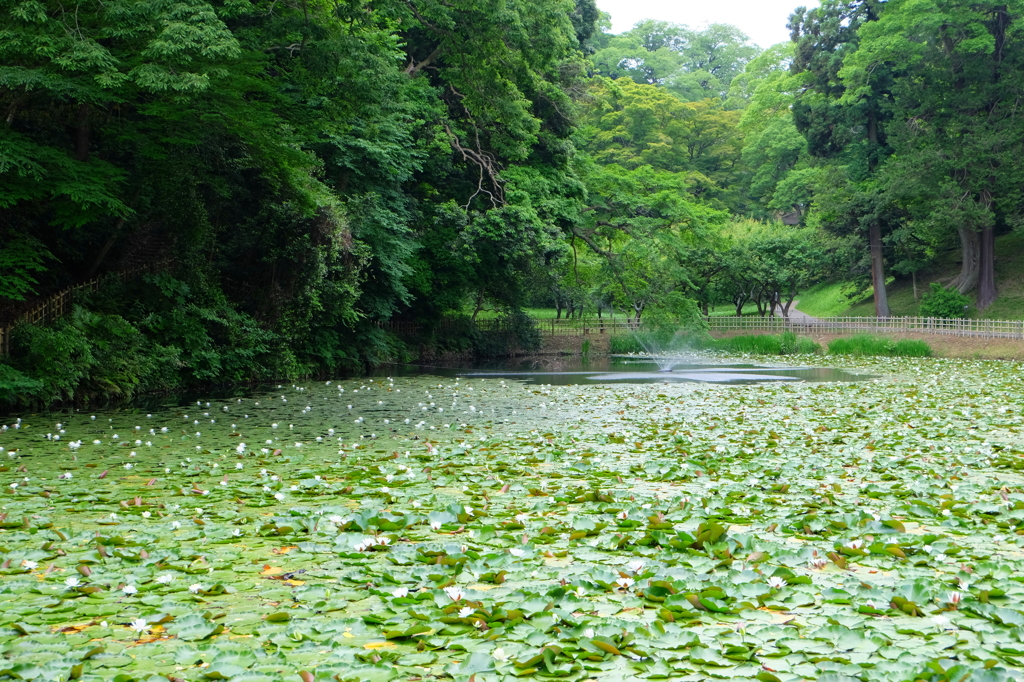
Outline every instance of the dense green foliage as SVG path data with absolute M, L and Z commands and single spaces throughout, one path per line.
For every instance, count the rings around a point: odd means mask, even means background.
M 47 294 L 112 272 L 149 271 L 75 301 L 81 310 L 46 327 L 18 329 L 0 377 L 1 391 L 41 401 L 128 395 L 191 384 L 333 374 L 442 350 L 499 354 L 538 343 L 519 313 L 525 306 L 555 307 L 559 316 L 625 311 L 630 318 L 695 324 L 716 305 L 752 306 L 762 315 L 788 314 L 800 292 L 827 279 L 850 281 L 849 290 L 874 289 L 877 315 L 887 315 L 886 277 L 916 274 L 952 247 L 962 250 L 963 272 L 950 286 L 963 294 L 977 287 L 979 310 L 994 300 L 993 237 L 1021 223 L 1022 185 L 1015 169 L 1024 145 L 1016 115 L 1021 7 L 950 0 L 831 0 L 789 18 L 794 42 L 761 48 L 732 26 L 716 24 L 700 30 L 653 20 L 612 35 L 592 0 L 355 0 L 338 4 L 267 0 L 0 1 L 0 326 Z M 473 324 L 485 310 L 520 330 L 503 341 L 480 334 Z M 420 338 L 397 337 L 385 330 L 390 322 L 417 324 Z

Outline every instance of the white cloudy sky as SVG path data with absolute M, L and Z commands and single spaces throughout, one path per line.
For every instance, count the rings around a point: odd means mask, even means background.
M 790 13 L 798 6 L 817 6 L 817 0 L 597 0 L 598 7 L 611 15 L 615 34 L 628 30 L 639 20 L 650 18 L 688 25 L 695 28 L 711 23 L 729 23 L 737 26 L 751 37 L 752 41 L 763 47 L 789 40 L 786 24 Z

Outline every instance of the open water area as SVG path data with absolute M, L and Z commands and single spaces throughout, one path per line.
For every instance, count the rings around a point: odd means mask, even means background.
M 1024 551 L 1020 373 L 1013 363 L 905 359 L 842 360 L 822 368 L 812 356 L 789 365 L 760 359 L 692 356 L 667 363 L 634 357 L 526 361 L 470 368 L 395 367 L 365 377 L 227 390 L 100 408 L 9 415 L 0 422 L 0 620 L 1 674 L 23 679 L 146 680 L 419 680 L 590 679 L 910 680 L 925 670 L 976 670 L 987 679 L 1018 679 L 1024 647 Z

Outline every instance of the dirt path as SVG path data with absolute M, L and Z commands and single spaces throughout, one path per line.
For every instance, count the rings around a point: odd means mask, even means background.
M 811 316 L 797 309 L 797 305 L 799 304 L 799 300 L 794 301 L 790 307 L 789 315 L 789 319 L 798 322 L 812 322 L 817 321 L 817 318 Z

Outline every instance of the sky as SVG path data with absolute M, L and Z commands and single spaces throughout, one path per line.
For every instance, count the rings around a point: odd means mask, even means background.
M 694 28 L 699 28 L 710 23 L 726 23 L 735 25 L 751 37 L 752 41 L 762 47 L 789 40 L 786 24 L 793 9 L 801 5 L 811 7 L 819 5 L 816 0 L 597 0 L 598 7 L 612 16 L 613 33 L 619 33 L 630 29 L 638 21 L 649 18 L 684 24 Z

